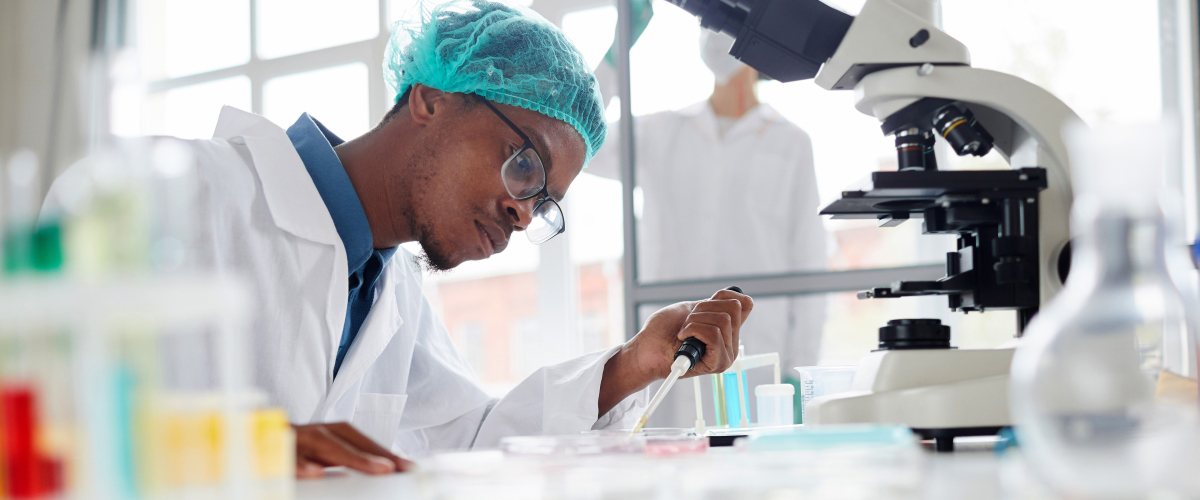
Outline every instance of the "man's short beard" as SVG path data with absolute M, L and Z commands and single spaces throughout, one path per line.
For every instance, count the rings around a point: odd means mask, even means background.
M 415 233 L 423 251 L 414 257 L 414 261 L 428 274 L 440 274 L 448 272 L 456 266 L 447 254 L 436 241 L 432 228 L 426 224 L 417 224 Z
M 422 143 L 419 150 L 414 155 L 414 163 L 421 168 L 415 170 L 409 179 L 410 185 L 409 195 L 413 201 L 414 212 L 409 216 L 409 234 L 413 235 L 421 246 L 422 252 L 414 257 L 414 262 L 428 274 L 439 274 L 448 272 L 457 265 L 450 260 L 450 253 L 440 244 L 432 226 L 417 207 L 426 206 L 428 196 L 423 186 L 433 181 L 434 173 L 431 166 L 436 164 L 436 152 L 432 145 Z
M 432 256 L 424 250 L 422 246 L 422 252 L 413 257 L 413 262 L 422 268 L 427 274 L 434 275 L 448 273 L 453 267 L 439 256 Z

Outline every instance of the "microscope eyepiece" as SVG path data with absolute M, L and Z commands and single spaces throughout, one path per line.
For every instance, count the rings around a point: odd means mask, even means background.
M 730 51 L 731 55 L 757 70 L 761 74 L 782 82 L 789 82 L 813 78 L 821 67 L 834 53 L 845 36 L 854 18 L 818 0 L 666 0 L 671 3 L 698 17 L 703 28 L 727 34 L 736 40 Z

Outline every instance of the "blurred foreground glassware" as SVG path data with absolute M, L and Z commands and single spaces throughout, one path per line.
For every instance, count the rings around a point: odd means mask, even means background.
M 1194 344 L 1196 302 L 1187 268 L 1187 244 L 1174 233 L 1161 203 L 1164 134 L 1159 127 L 1091 131 L 1072 130 L 1068 133 L 1074 165 L 1073 180 L 1076 195 L 1072 216 L 1072 258 L 1069 278 L 1061 292 L 1031 322 L 1015 355 L 1012 371 L 1012 409 L 1024 455 L 1042 479 L 1061 493 L 1091 498 L 1142 497 L 1155 491 L 1198 492 L 1194 472 L 1184 472 L 1195 464 L 1197 436 Z M 1180 394 L 1178 386 L 1192 387 Z

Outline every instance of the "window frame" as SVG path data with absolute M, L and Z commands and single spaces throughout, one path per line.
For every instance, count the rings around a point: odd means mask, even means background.
M 368 93 L 369 125 L 374 125 L 380 121 L 389 108 L 390 93 L 384 82 L 382 62 L 390 36 L 387 0 L 377 0 L 379 25 L 379 34 L 373 38 L 270 59 L 261 58 L 258 53 L 258 0 L 248 0 L 250 31 L 250 59 L 244 64 L 183 76 L 163 78 L 147 83 L 147 93 L 152 96 L 164 93 L 171 90 L 239 76 L 246 76 L 251 82 L 251 112 L 263 115 L 263 89 L 266 83 L 274 78 L 355 63 L 364 63 L 368 69 Z

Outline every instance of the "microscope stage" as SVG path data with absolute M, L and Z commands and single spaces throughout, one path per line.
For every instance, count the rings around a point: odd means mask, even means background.
M 894 214 L 906 214 L 913 218 L 922 218 L 924 210 L 940 203 L 986 203 L 985 199 L 993 193 L 996 198 L 1017 196 L 1036 197 L 1038 192 L 1047 186 L 1045 170 L 1037 168 L 1024 168 L 1015 170 L 908 171 L 898 172 L 874 172 L 863 190 L 844 191 L 841 198 L 820 211 L 820 215 L 832 215 L 836 219 L 872 219 Z

